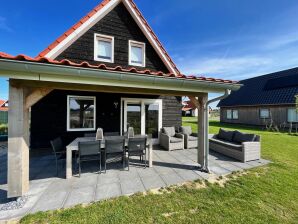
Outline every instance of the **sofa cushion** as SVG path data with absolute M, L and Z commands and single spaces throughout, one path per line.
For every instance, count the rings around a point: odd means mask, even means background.
M 233 138 L 233 142 L 239 143 L 248 142 L 253 142 L 255 140 L 256 136 L 254 134 L 250 134 L 242 133 L 238 131 L 235 131 L 234 137 Z
M 218 139 L 220 139 L 231 142 L 233 141 L 234 131 L 227 131 L 221 128 L 219 131 L 218 135 L 217 136 Z
M 227 148 L 239 151 L 242 151 L 242 145 L 240 144 L 235 143 L 227 141 L 225 141 L 220 139 L 214 138 L 212 138 L 208 140 L 210 141 L 210 142 L 215 144 L 227 147 Z
M 164 127 L 163 130 L 163 132 L 167 135 L 171 137 L 175 136 L 175 127 Z
M 191 126 L 181 126 L 180 128 L 180 132 L 183 134 L 190 135 L 192 134 L 192 131 Z
M 188 141 L 197 141 L 199 139 L 196 137 L 192 136 L 188 136 Z
M 183 141 L 183 139 L 181 138 L 171 137 L 170 139 L 170 143 L 179 143 Z

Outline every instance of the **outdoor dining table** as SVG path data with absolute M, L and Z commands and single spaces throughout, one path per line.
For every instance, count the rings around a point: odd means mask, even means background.
M 72 152 L 74 151 L 78 151 L 79 149 L 78 144 L 79 146 L 79 142 L 82 142 L 95 141 L 95 137 L 80 137 L 78 138 L 77 138 L 69 144 L 66 148 L 66 179 L 70 179 L 72 176 Z M 147 156 L 148 154 L 148 161 L 149 167 L 152 167 L 153 165 L 153 159 L 152 144 L 152 140 L 149 138 L 148 137 L 147 143 L 147 147 L 148 151 Z M 103 150 L 105 147 L 105 142 L 106 141 L 102 140 L 101 147 Z M 129 145 L 128 144 L 128 138 L 125 138 L 125 146 Z M 105 137 L 108 138 L 114 138 L 112 137 Z

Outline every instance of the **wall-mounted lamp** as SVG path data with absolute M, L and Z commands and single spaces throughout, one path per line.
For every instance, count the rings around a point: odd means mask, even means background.
M 115 109 L 117 109 L 119 104 L 118 102 L 114 102 Z

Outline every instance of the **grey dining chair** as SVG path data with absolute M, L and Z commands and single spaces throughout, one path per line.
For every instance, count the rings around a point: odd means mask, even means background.
M 53 151 L 54 157 L 55 155 L 56 169 L 56 176 L 58 176 L 58 161 L 61 161 L 66 160 L 66 149 L 63 144 L 62 140 L 60 137 L 50 141 L 51 146 Z
M 138 156 L 140 157 L 140 161 L 143 161 L 144 163 L 145 169 L 147 165 L 146 161 L 147 149 L 146 151 L 147 140 L 147 136 L 136 136 L 138 137 L 129 138 L 128 141 L 127 152 L 128 150 L 128 169 L 129 171 L 130 157 L 133 156 Z
M 123 165 L 123 170 L 125 167 L 125 138 L 122 136 L 112 136 L 114 137 L 109 137 L 105 138 L 105 151 L 104 149 L 105 155 L 104 159 L 105 163 L 105 173 L 106 171 L 107 163 L 122 161 Z
M 101 153 L 101 141 L 90 141 L 86 142 L 79 142 L 79 153 L 78 158 L 79 172 L 79 176 L 81 176 L 81 165 L 83 162 L 98 161 L 99 161 L 100 172 L 101 174 L 102 169 L 101 158 L 102 160 Z

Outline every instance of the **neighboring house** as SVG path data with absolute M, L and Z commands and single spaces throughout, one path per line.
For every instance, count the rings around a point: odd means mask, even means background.
M 133 126 L 136 134 L 151 134 L 154 140 L 158 143 L 160 128 L 167 126 L 178 126 L 182 125 L 181 110 L 182 96 L 197 97 L 197 103 L 202 111 L 205 107 L 198 102 L 207 102 L 209 92 L 223 93 L 229 90 L 238 90 L 241 86 L 235 81 L 182 75 L 135 4 L 132 0 L 105 0 L 87 15 L 39 54 L 35 59 L 24 55 L 12 56 L 5 53 L 0 53 L 0 75 L 4 76 L 9 78 L 10 103 L 9 107 L 8 166 L 8 197 L 14 197 L 22 195 L 29 190 L 29 148 L 46 148 L 50 146 L 49 141 L 60 136 L 66 144 L 83 135 L 87 132 L 94 132 L 100 127 L 106 132 L 117 132 L 124 134 L 129 126 Z M 208 157 L 206 148 L 208 137 L 203 129 L 199 129 L 200 149 L 198 153 L 198 162 L 203 168 L 207 163 Z M 200 124 L 207 129 L 203 122 L 205 113 L 201 113 Z
M 183 105 L 182 110 L 182 115 L 184 116 L 188 116 L 197 117 L 198 115 L 198 110 L 194 104 L 190 101 L 185 101 L 181 104 Z
M 245 85 L 238 91 L 233 93 L 225 99 L 219 102 L 218 106 L 221 108 L 220 118 L 221 122 L 228 123 L 233 123 L 253 125 L 269 125 L 271 124 L 279 126 L 284 126 L 288 127 L 290 123 L 298 123 L 298 114 L 295 108 L 295 96 L 298 92 L 298 68 L 295 68 L 278 72 L 244 80 L 239 83 Z
M 6 100 L 0 100 L 0 124 L 7 124 L 8 122 L 8 101 Z

